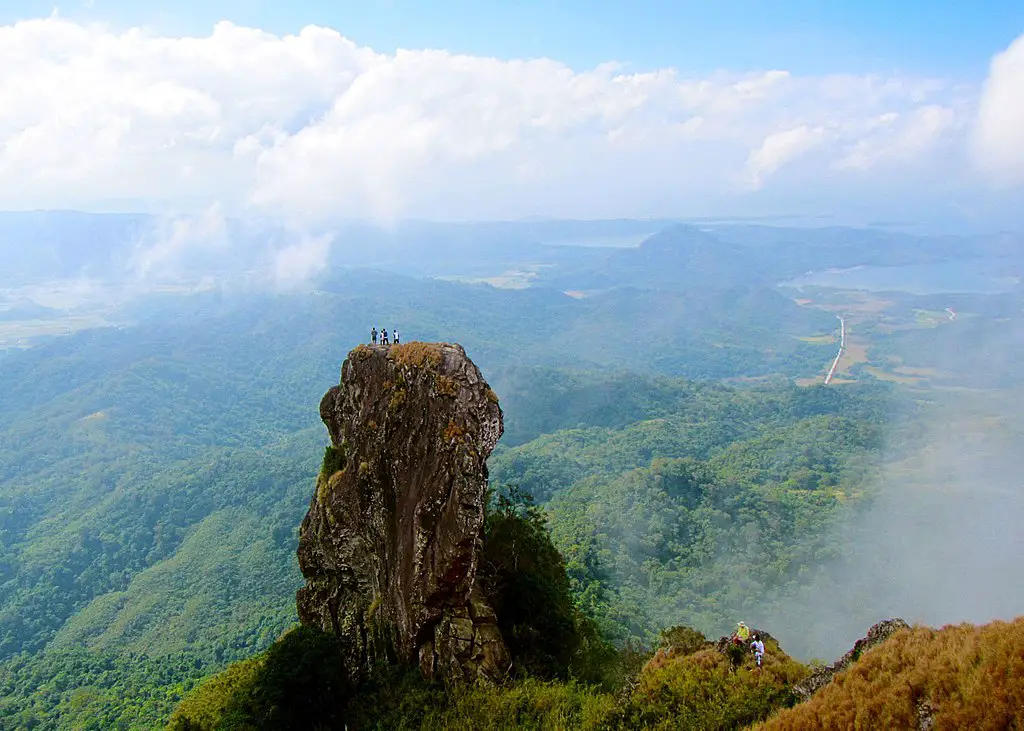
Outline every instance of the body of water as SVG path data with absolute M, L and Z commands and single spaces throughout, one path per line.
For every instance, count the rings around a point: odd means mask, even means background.
M 780 286 L 795 287 L 814 286 L 841 289 L 852 289 L 872 291 L 896 291 L 916 294 L 961 293 L 992 294 L 1008 291 L 1018 284 L 1020 278 L 1012 274 L 1008 262 L 978 259 L 974 260 L 962 260 L 889 267 L 867 266 L 811 272 L 781 283 Z

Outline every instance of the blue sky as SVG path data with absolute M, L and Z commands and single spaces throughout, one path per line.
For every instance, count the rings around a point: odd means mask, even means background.
M 389 52 L 397 48 L 443 48 L 457 52 L 503 58 L 547 56 L 561 60 L 579 70 L 610 60 L 626 62 L 638 70 L 673 66 L 691 74 L 718 69 L 786 69 L 796 73 L 891 73 L 932 74 L 971 81 L 983 78 L 990 58 L 1024 31 L 1024 3 L 1019 0 L 981 0 L 974 2 L 891 0 L 759 2 L 755 0 L 610 2 L 606 0 L 520 0 L 500 3 L 463 0 L 364 0 L 360 2 L 309 0 L 179 0 L 160 4 L 135 0 L 71 0 L 59 4 L 42 0 L 5 0 L 0 7 L 0 23 L 46 15 L 56 6 L 65 18 L 109 22 L 118 27 L 142 25 L 161 33 L 205 35 L 216 21 L 226 19 L 281 34 L 293 32 L 310 23 L 329 26 L 362 45 Z

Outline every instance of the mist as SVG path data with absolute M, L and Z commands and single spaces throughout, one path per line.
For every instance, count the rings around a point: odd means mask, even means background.
M 184 294 L 216 288 L 238 291 L 279 291 L 304 286 L 328 265 L 334 238 L 333 231 L 308 231 L 304 228 L 256 219 L 229 218 L 220 203 L 215 200 L 198 213 L 134 214 L 87 214 L 72 212 L 0 212 L 0 285 L 40 304 L 55 302 L 60 309 L 77 310 L 117 305 L 146 294 L 171 291 Z
M 872 624 L 889 617 L 901 617 L 909 622 L 938 627 L 963 622 L 982 623 L 1024 615 L 1024 481 L 1019 460 L 1024 431 L 1017 407 L 1022 395 L 1019 388 L 1005 392 L 962 390 L 940 392 L 920 413 L 924 420 L 912 421 L 894 434 L 877 481 L 851 521 L 837 527 L 831 542 L 841 555 L 789 600 L 773 608 L 767 627 L 795 656 L 832 660 L 851 648 Z

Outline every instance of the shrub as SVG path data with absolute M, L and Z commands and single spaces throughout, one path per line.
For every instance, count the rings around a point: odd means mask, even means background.
M 564 731 L 570 729 L 588 731 L 608 728 L 608 719 L 615 703 L 613 696 L 576 682 L 547 682 L 532 678 L 510 686 L 494 688 L 476 686 L 464 688 L 453 694 L 448 705 L 426 715 L 420 727 L 426 731 L 503 731 L 514 728 L 541 731 Z
M 369 679 L 358 688 L 346 709 L 345 722 L 351 731 L 363 729 L 385 729 L 389 731 L 403 731 L 422 728 L 425 719 L 432 709 L 446 706 L 449 700 L 441 684 L 425 680 L 417 666 L 381 665 L 375 668 Z
M 708 643 L 707 638 L 699 631 L 687 626 L 674 626 L 661 632 L 662 646 L 678 655 L 688 655 L 705 648 Z
M 167 731 L 204 731 L 221 728 L 226 712 L 235 703 L 236 694 L 244 694 L 251 688 L 263 666 L 263 656 L 257 656 L 231 665 L 223 671 L 205 680 L 182 700 L 168 722 Z
M 562 557 L 551 541 L 543 512 L 527 493 L 512 487 L 508 495 L 499 494 L 485 521 L 485 537 L 479 563 L 478 580 L 497 615 L 499 627 L 511 654 L 516 672 L 547 679 L 568 677 L 570 665 L 582 642 L 578 628 L 578 613 L 573 603 Z
M 353 695 L 343 673 L 340 642 L 334 635 L 306 626 L 299 626 L 288 631 L 264 653 L 256 658 L 235 664 L 204 682 L 182 701 L 167 727 L 173 731 L 238 731 L 254 729 L 290 729 L 331 728 L 339 723 L 346 701 Z
M 322 463 L 321 472 L 325 477 L 329 477 L 335 473 L 345 469 L 346 461 L 345 447 L 343 443 L 340 447 L 335 447 L 331 445 L 326 446 Z
M 996 729 L 1019 728 L 1024 720 L 1024 616 L 1012 622 L 996 622 L 979 627 L 965 623 L 936 630 L 924 626 L 898 632 L 882 644 L 870 650 L 809 701 L 780 714 L 759 728 L 765 731 L 810 729 L 883 728 L 918 728 L 921 718 L 931 716 L 933 729 Z
M 709 729 L 735 729 L 766 718 L 775 710 L 792 704 L 796 700 L 791 688 L 808 674 L 807 668 L 791 659 L 773 642 L 767 642 L 763 668 L 758 669 L 749 655 L 737 669 L 725 654 L 709 646 L 691 653 L 650 663 L 640 675 L 632 691 L 611 719 L 613 727 L 625 729 L 640 728 L 663 729 L 692 728 Z M 688 640 L 696 640 L 693 636 L 686 635 Z

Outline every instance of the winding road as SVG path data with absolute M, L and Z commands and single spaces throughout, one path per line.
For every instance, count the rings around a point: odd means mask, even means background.
M 824 384 L 828 385 L 833 377 L 836 369 L 845 349 L 845 319 L 837 314 L 837 318 L 840 320 L 841 326 L 841 337 L 839 349 L 825 379 Z

